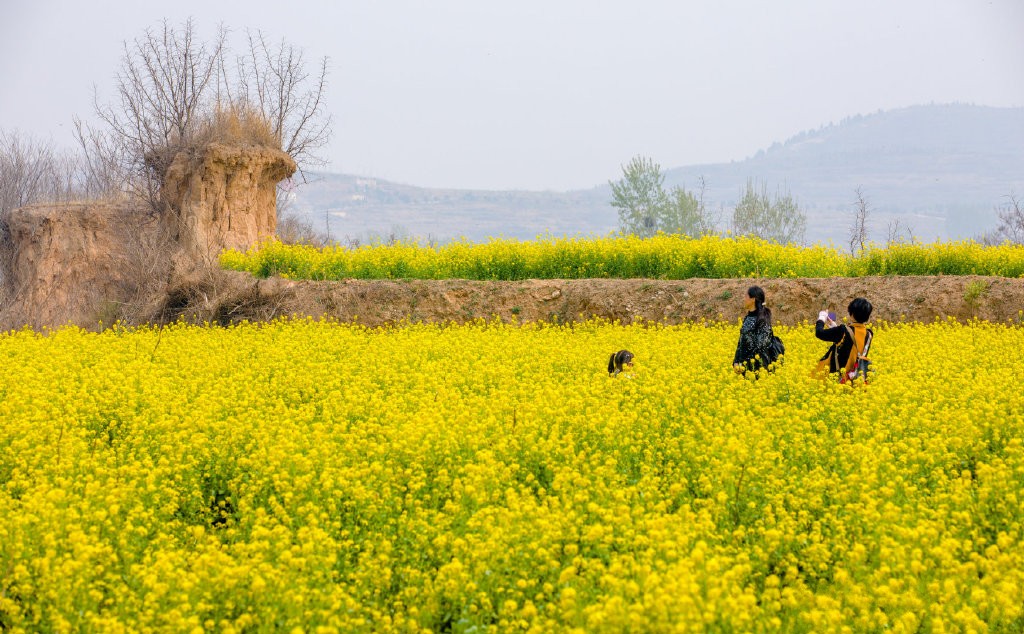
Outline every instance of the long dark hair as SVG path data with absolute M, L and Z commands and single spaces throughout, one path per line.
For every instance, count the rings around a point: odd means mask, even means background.
M 755 307 L 756 319 L 759 321 L 764 321 L 768 323 L 769 327 L 771 326 L 771 310 L 765 304 L 766 299 L 765 294 L 762 288 L 758 286 L 751 286 L 748 290 L 748 297 L 755 300 Z
M 611 374 L 623 371 L 623 367 L 631 364 L 634 356 L 632 353 L 624 349 L 614 353 L 612 353 L 609 360 L 608 371 Z

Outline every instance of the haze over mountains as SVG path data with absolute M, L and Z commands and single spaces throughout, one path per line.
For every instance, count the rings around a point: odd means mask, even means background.
M 846 242 L 858 186 L 869 203 L 871 239 L 885 240 L 888 226 L 896 219 L 922 240 L 968 238 L 995 227 L 997 210 L 1011 192 L 1024 197 L 1024 108 L 998 108 L 956 104 L 917 106 L 859 116 L 799 134 L 743 160 L 726 163 L 674 167 L 663 165 L 666 188 L 679 185 L 696 192 L 703 178 L 706 204 L 719 218 L 719 228 L 728 230 L 733 208 L 750 178 L 767 184 L 769 192 L 789 190 L 808 217 L 807 241 Z M 495 191 L 425 188 L 352 175 L 320 173 L 296 189 L 283 214 L 295 215 L 334 237 L 369 237 L 394 234 L 447 240 L 461 236 L 478 242 L 494 235 L 530 239 L 542 234 L 605 234 L 617 228 L 617 212 L 610 204 L 610 189 L 605 182 L 590 189 L 570 191 Z M 608 177 L 617 181 L 621 172 Z

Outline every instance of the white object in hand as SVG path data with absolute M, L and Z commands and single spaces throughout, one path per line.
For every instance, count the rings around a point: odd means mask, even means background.
M 820 321 L 827 322 L 829 321 L 828 316 L 828 312 L 824 310 L 819 312 L 818 316 L 818 320 Z

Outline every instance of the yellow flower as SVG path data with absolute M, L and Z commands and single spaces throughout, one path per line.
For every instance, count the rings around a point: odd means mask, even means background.
M 276 629 L 329 632 L 484 630 L 503 622 L 505 631 L 670 631 L 682 622 L 710 630 L 1006 630 L 1024 615 L 1024 490 L 1024 397 L 1018 387 L 1024 328 L 989 323 L 879 324 L 876 329 L 874 382 L 851 390 L 809 379 L 809 369 L 823 349 L 809 328 L 779 329 L 789 352 L 785 366 L 755 382 L 735 381 L 728 364 L 737 334 L 735 324 L 623 325 L 596 321 L 567 325 L 479 322 L 462 326 L 407 325 L 374 329 L 307 318 L 222 328 L 184 325 L 89 333 L 78 329 L 0 334 L 0 573 L 0 621 L 11 630 L 175 631 Z M 644 367 L 631 382 L 609 379 L 603 366 L 609 349 L 634 350 Z M 936 380 L 935 349 L 955 354 Z

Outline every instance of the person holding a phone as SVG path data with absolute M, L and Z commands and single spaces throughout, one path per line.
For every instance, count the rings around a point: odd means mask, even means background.
M 852 324 L 838 324 L 835 313 L 824 310 L 819 312 L 815 327 L 815 335 L 820 340 L 833 343 L 818 363 L 815 374 L 823 378 L 829 374 L 841 373 L 840 382 L 844 383 L 858 376 L 863 372 L 866 377 L 867 356 L 874 335 L 867 324 L 873 309 L 868 299 L 857 297 L 849 304 L 848 309 Z M 853 362 L 851 364 L 851 355 L 855 355 Z

